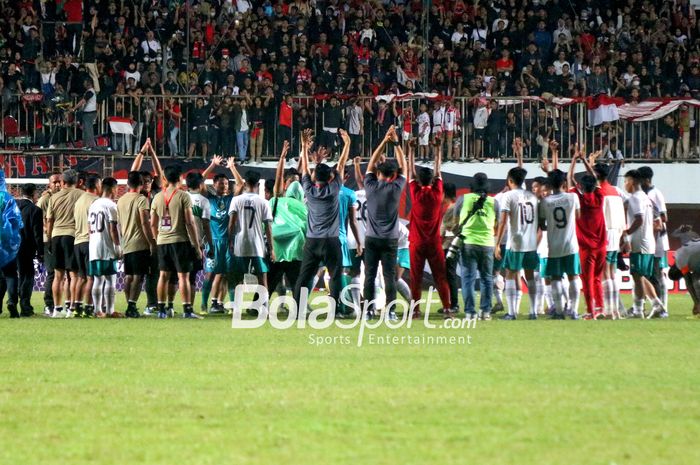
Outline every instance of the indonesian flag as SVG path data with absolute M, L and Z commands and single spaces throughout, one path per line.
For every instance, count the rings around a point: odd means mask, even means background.
M 133 135 L 133 120 L 129 118 L 119 117 L 110 117 L 108 119 L 111 131 L 115 134 L 122 134 Z
M 604 94 L 601 94 L 596 96 L 587 98 L 588 116 L 588 120 L 589 126 L 596 126 L 606 122 L 618 121 L 620 118 L 618 110 L 618 105 L 624 104 L 624 100 L 618 98 L 614 98 Z

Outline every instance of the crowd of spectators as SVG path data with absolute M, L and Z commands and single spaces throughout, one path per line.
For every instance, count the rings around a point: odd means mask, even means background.
M 416 91 L 435 92 L 445 96 L 476 97 L 460 117 L 474 136 L 483 129 L 470 151 L 480 157 L 485 149 L 503 152 L 509 143 L 487 124 L 476 128 L 482 99 L 503 96 L 582 96 L 606 93 L 631 101 L 668 96 L 697 97 L 700 92 L 700 32 L 690 0 L 663 1 L 537 0 L 466 1 L 462 0 L 295 0 L 168 1 L 164 0 L 0 0 L 0 60 L 3 115 L 21 103 L 16 94 L 35 91 L 49 99 L 57 96 L 77 100 L 85 96 L 87 78 L 93 79 L 98 103 L 106 102 L 110 113 L 133 117 L 138 138 L 155 137 L 166 154 L 195 156 L 217 151 L 254 159 L 271 154 L 281 141 L 310 126 L 324 133 L 326 145 L 333 146 L 337 127 L 355 125 L 351 133 L 365 141 L 391 123 L 403 124 L 408 115 L 360 97 Z M 549 128 L 550 114 L 540 120 L 535 110 L 525 125 L 543 129 L 545 136 L 577 125 L 569 119 L 566 128 Z M 491 117 L 504 128 L 510 118 L 523 122 L 522 108 Z M 420 136 L 416 117 L 421 113 L 417 103 L 411 112 L 413 136 Z M 633 149 L 636 155 L 649 152 L 650 143 Z M 439 105 L 431 102 L 427 110 L 432 117 Z M 535 142 L 540 134 L 532 132 L 533 147 L 548 145 Z M 135 141 L 128 141 L 119 148 L 128 151 Z M 673 116 L 673 126 L 681 127 L 680 116 Z M 371 150 L 358 141 L 358 153 Z M 327 96 L 332 94 L 340 97 L 332 104 Z M 655 140 L 666 133 L 645 138 Z

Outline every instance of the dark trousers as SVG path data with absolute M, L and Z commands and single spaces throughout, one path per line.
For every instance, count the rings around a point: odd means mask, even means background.
M 35 279 L 34 254 L 24 253 L 23 254 L 21 249 L 17 259 L 19 278 L 19 287 L 18 285 L 20 307 L 23 314 L 32 314 L 34 311 L 31 304 L 31 300 Z
M 396 300 L 396 271 L 398 240 L 396 239 L 379 238 L 366 236 L 365 241 L 364 257 L 365 263 L 365 279 L 363 289 L 364 299 L 370 302 L 373 301 L 375 293 L 375 280 L 378 270 L 379 263 L 381 262 L 385 284 L 386 301 L 387 306 Z M 374 311 L 374 304 L 367 307 L 368 311 Z
M 322 261 L 328 269 L 331 279 L 330 286 L 331 288 L 330 293 L 332 298 L 338 303 L 342 284 L 342 252 L 339 238 L 334 237 L 332 238 L 307 238 L 304 247 L 301 268 L 294 289 L 294 298 L 298 305 L 300 305 L 301 288 L 307 288 L 313 277 L 317 272 Z M 308 290 L 310 295 L 312 290 Z M 394 256 L 394 264 L 396 259 Z
M 269 294 L 272 294 L 282 282 L 282 281 L 285 276 L 289 286 L 295 286 L 297 278 L 300 274 L 302 263 L 299 259 L 294 261 L 274 262 L 270 264 L 269 270 L 267 274 L 267 279 Z
M 44 302 L 46 308 L 53 309 L 54 305 L 52 289 L 52 285 L 54 278 L 54 259 L 53 254 L 49 252 L 50 248 L 49 244 L 45 242 L 44 245 L 44 249 L 45 253 L 44 258 L 44 263 L 46 271 L 46 276 L 44 288 Z
M 4 268 L 0 269 L 0 310 L 2 307 L 2 303 L 6 293 L 8 296 L 8 308 L 12 312 L 16 311 L 16 307 L 18 302 L 18 272 L 16 259 L 7 264 Z
M 277 146 L 275 149 L 274 153 L 278 153 L 281 151 L 283 144 L 285 140 L 289 142 L 291 148 L 292 142 L 292 134 L 291 127 L 280 125 L 277 128 Z M 294 155 L 295 152 L 291 149 L 287 156 L 287 160 L 291 159 Z
M 459 287 L 460 283 L 458 279 L 456 270 L 459 259 L 459 256 L 448 258 L 447 259 L 448 249 L 442 249 L 445 256 L 447 282 L 450 290 L 451 309 L 455 309 L 459 308 Z

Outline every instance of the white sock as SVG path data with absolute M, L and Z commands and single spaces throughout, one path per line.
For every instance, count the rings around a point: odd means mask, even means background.
M 643 298 L 639 299 L 635 297 L 634 298 L 633 305 L 633 309 L 635 313 L 639 313 L 643 312 L 643 308 L 644 300 Z
M 116 275 L 105 276 L 104 296 L 106 309 L 108 314 L 114 313 L 115 303 Z
M 555 304 L 554 303 L 552 295 L 552 288 L 551 284 L 552 283 L 548 284 L 545 283 L 544 290 L 544 300 L 546 307 L 546 312 L 551 307 Z
M 562 315 L 564 314 L 565 304 L 564 291 L 561 279 L 551 281 L 552 295 L 555 309 L 557 314 Z
M 536 288 L 537 292 L 538 304 L 536 309 L 537 313 L 544 313 L 543 305 L 546 305 L 545 300 L 545 281 L 541 276 L 539 272 L 535 272 L 535 276 Z
M 102 311 L 103 292 L 103 288 L 105 277 L 103 276 L 95 276 L 94 279 L 92 290 L 93 303 L 94 303 L 96 313 Z
M 667 275 L 666 271 L 662 270 L 659 274 L 659 280 L 658 278 L 659 286 L 659 298 L 664 308 L 667 308 L 668 298 L 668 290 L 666 281 Z
M 541 301 L 540 297 L 540 293 L 538 291 L 538 284 L 535 278 L 527 281 L 529 299 L 530 303 L 530 314 L 537 314 L 539 310 Z
M 509 314 L 514 316 L 518 314 L 521 299 L 522 295 L 522 291 L 516 288 L 516 280 L 506 279 L 505 282 L 505 296 L 508 308 Z
M 361 290 L 362 284 L 361 280 L 359 276 L 356 276 L 351 279 L 351 284 L 355 286 L 351 290 L 351 295 L 353 303 L 356 309 L 361 309 Z
M 403 278 L 401 278 L 397 280 L 396 284 L 397 292 L 409 303 L 411 302 L 412 298 L 410 288 L 406 282 Z
M 570 283 L 569 290 L 569 307 L 572 315 L 577 315 L 579 306 L 580 296 L 580 279 L 576 278 L 573 282 Z
M 612 280 L 607 279 L 602 281 L 604 300 L 604 307 L 605 313 L 609 315 L 613 313 L 614 308 L 614 303 L 613 298 L 614 292 Z
M 503 275 L 497 274 L 494 280 L 494 292 L 495 298 L 497 303 L 503 305 L 504 304 L 503 299 L 503 290 L 505 285 Z
M 565 277 L 562 277 L 560 281 L 561 282 L 563 297 L 564 295 L 565 305 L 569 306 L 569 302 L 568 300 L 570 283 L 568 279 L 565 279 Z

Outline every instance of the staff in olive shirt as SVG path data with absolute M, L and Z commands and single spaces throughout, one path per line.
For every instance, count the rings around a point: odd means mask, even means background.
M 101 187 L 101 178 L 94 174 L 90 174 L 86 177 L 85 186 L 85 191 L 75 204 L 74 213 L 75 229 L 74 252 L 76 257 L 77 279 L 70 282 L 73 305 L 72 309 L 77 317 L 83 316 L 83 301 L 87 304 L 85 308 L 85 316 L 90 317 L 95 313 L 92 304 L 92 294 L 93 278 L 88 276 L 89 250 L 89 232 L 88 215 L 89 209 L 93 202 L 99 198 Z
M 52 287 L 54 279 L 54 260 L 47 235 L 47 227 L 48 223 L 46 215 L 47 214 L 49 201 L 52 195 L 60 191 L 61 187 L 61 174 L 54 174 L 49 177 L 47 189 L 41 196 L 36 205 L 42 210 L 43 230 L 44 254 L 44 263 L 46 271 L 46 277 L 44 285 L 45 290 L 44 293 L 44 313 L 47 317 L 52 315 L 54 305 Z
M 64 292 L 70 305 L 71 298 L 68 280 L 64 283 L 67 273 L 72 281 L 77 279 L 77 269 L 74 251 L 75 229 L 75 220 L 73 210 L 78 199 L 83 195 L 83 191 L 76 189 L 75 185 L 78 180 L 78 174 L 75 170 L 69 169 L 62 174 L 63 189 L 50 197 L 47 213 L 47 238 L 55 260 L 55 276 L 52 286 L 54 305 L 52 316 L 54 318 L 71 316 L 70 308 L 66 308 L 65 316 L 61 304 Z
M 143 186 L 143 179 L 140 171 L 131 171 L 128 175 L 127 182 L 128 192 L 120 198 L 117 204 L 118 220 L 123 250 L 125 281 L 124 289 L 127 302 L 127 309 L 124 315 L 128 318 L 136 318 L 140 316 L 136 305 L 138 300 L 144 277 L 148 269 L 148 264 L 153 256 L 157 255 L 156 243 L 150 228 L 150 214 L 148 202 L 145 196 L 140 193 Z
M 168 186 L 161 192 L 156 195 L 151 206 L 151 228 L 157 243 L 160 274 L 157 291 L 158 299 L 158 318 L 168 318 L 165 308 L 168 291 L 168 282 L 172 273 L 177 273 L 185 318 L 201 318 L 193 313 L 192 296 L 188 273 L 193 269 L 193 260 L 202 260 L 202 250 L 198 247 L 199 241 L 190 196 L 185 192 L 178 189 L 181 173 L 180 167 L 172 166 L 165 168 L 165 176 Z

